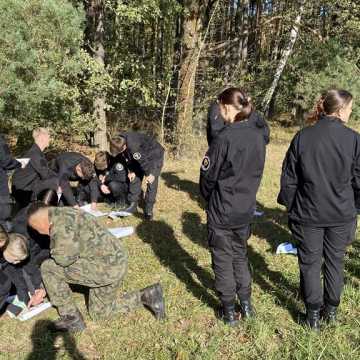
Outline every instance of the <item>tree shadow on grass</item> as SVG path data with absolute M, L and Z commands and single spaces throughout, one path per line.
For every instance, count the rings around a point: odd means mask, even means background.
M 178 176 L 178 172 L 173 172 L 162 172 L 161 176 L 165 182 L 165 183 L 169 188 L 184 192 L 188 194 L 192 200 L 197 202 L 200 207 L 204 209 L 205 207 L 205 203 L 200 194 L 199 189 L 199 184 L 187 179 L 182 179 Z
M 248 255 L 252 271 L 253 281 L 266 293 L 274 294 L 280 306 L 287 309 L 294 320 L 298 322 L 300 309 L 299 302 L 295 299 L 299 298 L 299 289 L 292 283 L 279 271 L 271 270 L 264 257 L 253 249 L 251 246 L 248 246 Z M 182 224 L 184 234 L 194 243 L 205 248 L 208 248 L 206 237 L 206 225 L 202 224 L 199 214 L 186 211 L 182 214 Z M 267 233 L 271 233 L 274 229 L 262 230 Z M 270 225 L 265 223 L 261 226 L 268 226 Z
M 33 350 L 26 358 L 26 360 L 55 360 L 58 354 L 61 349 L 56 345 L 57 339 L 61 337 L 63 340 L 63 346 L 68 354 L 69 358 L 73 360 L 86 360 L 86 358 L 77 348 L 75 340 L 71 334 L 67 333 L 56 333 L 49 331 L 53 323 L 52 321 L 48 320 L 40 320 L 35 323 L 33 328 L 31 337 L 32 341 Z
M 186 251 L 179 243 L 175 236 L 174 231 L 168 224 L 163 221 L 152 221 L 150 222 L 142 222 L 136 229 L 138 236 L 146 243 L 150 244 L 155 254 L 164 266 L 171 270 L 182 283 L 185 284 L 189 292 L 195 297 L 215 310 L 218 305 L 218 301 L 209 290 L 212 288 L 213 280 L 212 276 L 209 272 L 198 265 L 197 260 Z M 194 274 L 197 278 L 199 283 L 192 278 Z

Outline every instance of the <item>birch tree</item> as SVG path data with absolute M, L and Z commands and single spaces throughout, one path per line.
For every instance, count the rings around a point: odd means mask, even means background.
M 299 10 L 291 30 L 290 34 L 290 38 L 287 46 L 284 50 L 281 57 L 278 65 L 271 85 L 264 98 L 262 105 L 263 111 L 266 117 L 268 115 L 270 104 L 284 69 L 290 56 L 291 55 L 299 32 L 299 28 L 304 10 L 305 1 L 301 0 L 299 5 Z

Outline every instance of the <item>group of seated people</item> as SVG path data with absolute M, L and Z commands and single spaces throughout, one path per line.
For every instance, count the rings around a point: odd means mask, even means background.
M 95 211 L 99 202 L 105 202 L 118 210 L 122 210 L 130 214 L 136 213 L 142 199 L 144 204 L 144 217 L 148 220 L 153 219 L 153 209 L 157 194 L 158 180 L 164 162 L 164 149 L 156 140 L 147 135 L 135 132 L 130 132 L 110 137 L 110 152 L 102 151 L 97 152 L 93 163 L 88 157 L 76 152 L 65 152 L 48 161 L 44 152 L 50 145 L 51 135 L 48 129 L 38 128 L 33 131 L 34 145 L 18 160 L 14 159 L 4 138 L 0 135 L 0 312 L 7 311 L 10 316 L 18 316 L 23 310 L 42 303 L 48 291 L 48 287 L 43 285 L 43 266 L 54 257 L 54 240 L 49 229 L 44 233 L 35 225 L 29 226 L 30 215 L 42 208 L 59 208 L 60 218 L 67 215 L 66 211 L 72 207 L 75 215 L 81 206 L 89 203 Z M 151 306 L 151 296 L 154 292 L 159 299 L 159 285 L 150 289 L 143 295 Z M 113 247 L 113 239 L 105 232 L 109 247 Z M 69 330 L 69 323 L 59 323 L 60 329 Z M 64 237 L 70 237 L 68 225 L 63 228 Z M 94 241 L 94 235 L 84 236 L 84 242 Z M 11 294 L 16 294 L 17 301 L 8 303 Z M 8 175 L 10 170 L 14 170 L 9 187 Z M 143 179 L 146 184 L 145 195 L 142 189 Z M 121 260 L 121 270 L 128 262 Z M 115 272 L 119 277 L 115 283 L 120 283 L 122 276 Z M 79 315 L 76 327 L 82 329 L 84 325 L 79 325 Z M 95 234 L 100 237 L 102 229 Z M 61 261 L 55 266 L 64 266 Z M 55 303 L 57 294 L 52 295 Z M 109 284 L 104 284 L 104 288 L 108 289 Z M 119 286 L 111 286 L 112 291 Z M 101 264 L 105 268 L 109 264 Z M 85 235 L 87 229 L 82 229 Z

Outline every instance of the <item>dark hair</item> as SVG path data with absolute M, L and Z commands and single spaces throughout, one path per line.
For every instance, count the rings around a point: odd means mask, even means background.
M 90 180 L 94 177 L 95 171 L 93 163 L 88 159 L 83 159 L 79 164 L 83 177 L 84 180 Z
M 108 152 L 104 151 L 100 151 L 95 154 L 95 156 L 94 165 L 96 169 L 102 171 L 107 169 L 108 167 L 109 160 L 109 156 Z
M 110 147 L 110 151 L 113 156 L 117 156 L 119 154 L 124 150 L 124 146 L 126 145 L 126 140 L 123 136 L 119 135 L 117 135 L 110 138 L 109 137 Z
M 313 110 L 309 114 L 307 118 L 307 123 L 313 123 L 319 120 L 322 114 L 328 115 L 333 114 L 337 112 L 342 108 L 350 103 L 353 98 L 352 94 L 346 90 L 338 89 L 340 90 L 335 89 L 331 89 L 323 93 L 314 106 Z
M 39 210 L 43 208 L 47 208 L 48 206 L 41 201 L 36 201 L 32 203 L 31 204 L 27 210 L 27 217 L 28 219 Z
M 44 205 L 49 206 L 57 206 L 59 201 L 57 193 L 55 190 L 49 189 L 50 190 L 45 190 L 39 193 L 37 197 L 37 200 L 42 202 Z
M 254 109 L 253 105 L 250 98 L 241 88 L 232 87 L 223 91 L 218 97 L 218 102 L 223 105 L 229 104 L 235 106 L 239 111 L 235 117 L 235 122 L 244 120 L 248 118 Z

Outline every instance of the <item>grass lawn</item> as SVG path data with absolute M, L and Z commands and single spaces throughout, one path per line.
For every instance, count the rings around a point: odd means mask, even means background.
M 0 359 L 52 360 L 57 359 L 274 359 L 360 359 L 360 244 L 357 240 L 350 249 L 346 258 L 346 281 L 337 328 L 325 328 L 318 337 L 299 324 L 299 315 L 304 309 L 298 295 L 298 274 L 297 257 L 289 255 L 278 256 L 274 254 L 277 245 L 291 239 L 286 225 L 287 219 L 283 209 L 276 204 L 282 160 L 295 129 L 273 129 L 272 142 L 268 147 L 266 167 L 258 197 L 259 208 L 266 213 L 253 224 L 253 235 L 249 242 L 249 255 L 253 272 L 253 300 L 257 313 L 256 319 L 233 329 L 224 325 L 214 315 L 218 302 L 213 286 L 213 276 L 206 238 L 206 220 L 204 208 L 198 192 L 198 178 L 201 155 L 205 150 L 205 146 L 190 159 L 181 161 L 167 160 L 162 176 L 155 220 L 149 223 L 141 221 L 140 217 L 114 222 L 105 219 L 109 227 L 135 225 L 137 234 L 124 239 L 130 254 L 129 274 L 124 284 L 124 291 L 143 287 L 156 281 L 161 281 L 166 295 L 168 318 L 164 323 L 157 323 L 147 310 L 140 310 L 127 316 L 116 316 L 109 322 L 92 322 L 86 315 L 87 331 L 74 336 L 54 336 L 46 331 L 46 325 L 57 317 L 56 310 L 51 310 L 25 323 L 20 323 L 3 316 L 0 320 Z M 85 315 L 84 296 L 80 293 L 74 293 L 74 299 Z

